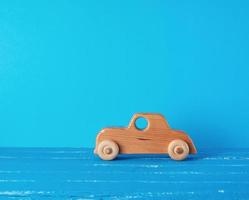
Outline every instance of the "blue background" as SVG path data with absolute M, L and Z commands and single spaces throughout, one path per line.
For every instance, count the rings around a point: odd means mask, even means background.
M 188 131 L 198 148 L 207 147 L 249 147 L 249 10 L 249 1 L 207 1 L 153 1 L 132 1 L 82 1 L 78 0 L 68 1 L 9 1 L 0 1 L 0 146 L 63 147 L 93 147 L 97 132 L 104 126 L 127 125 L 133 113 L 140 112 L 159 112 L 165 115 L 172 127 Z

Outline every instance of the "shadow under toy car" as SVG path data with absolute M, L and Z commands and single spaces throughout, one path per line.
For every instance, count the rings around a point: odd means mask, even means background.
M 101 130 L 96 139 L 96 146 L 94 152 L 96 154 L 103 160 L 112 160 L 116 158 L 120 154 L 169 154 L 170 157 L 175 160 L 182 160 L 186 158 L 189 154 L 193 154 L 197 153 L 196 149 L 192 141 L 187 134 L 182 131 L 176 130 L 171 129 L 165 119 L 161 114 L 141 113 L 136 113 L 132 118 L 128 127 L 126 128 L 105 128 Z M 143 129 L 139 129 L 136 125 L 136 121 L 140 118 L 143 118 L 147 120 L 147 127 Z

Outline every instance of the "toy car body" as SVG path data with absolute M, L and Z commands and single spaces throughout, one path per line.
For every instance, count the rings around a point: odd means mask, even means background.
M 193 154 L 197 153 L 196 149 L 192 141 L 189 136 L 182 131 L 176 130 L 171 129 L 168 124 L 164 117 L 160 114 L 142 113 L 136 113 L 132 118 L 128 127 L 126 128 L 105 128 L 101 130 L 96 139 L 96 146 L 94 152 L 96 154 L 103 160 L 112 160 L 116 158 L 118 154 L 169 154 L 170 157 L 175 160 L 182 160 L 186 158 L 189 154 Z M 148 123 L 146 128 L 142 130 L 136 126 L 136 120 L 140 118 L 145 118 Z

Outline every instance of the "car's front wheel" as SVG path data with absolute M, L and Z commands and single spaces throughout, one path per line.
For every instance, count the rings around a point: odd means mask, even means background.
M 188 156 L 189 152 L 189 148 L 188 144 L 184 141 L 179 139 L 175 140 L 174 140 L 169 143 L 168 148 L 168 153 L 170 157 L 174 160 L 183 160 Z
M 119 152 L 119 148 L 118 144 L 110 140 L 104 140 L 100 142 L 97 149 L 97 153 L 100 158 L 104 160 L 112 160 L 116 158 L 118 156 Z

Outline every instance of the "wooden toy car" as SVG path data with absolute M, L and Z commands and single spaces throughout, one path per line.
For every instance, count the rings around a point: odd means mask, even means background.
M 120 154 L 166 154 L 168 153 L 171 158 L 175 160 L 182 160 L 186 158 L 189 154 L 193 154 L 197 153 L 196 149 L 192 141 L 188 136 L 188 135 L 181 131 L 171 129 L 165 119 L 161 114 L 143 113 L 138 113 L 133 116 L 128 127 L 126 128 L 105 128 L 101 130 L 96 139 L 96 146 L 94 152 L 96 154 L 103 160 L 112 160 L 116 158 Z M 141 118 L 147 119 L 147 127 L 143 129 L 139 129 L 136 124 L 136 121 Z

